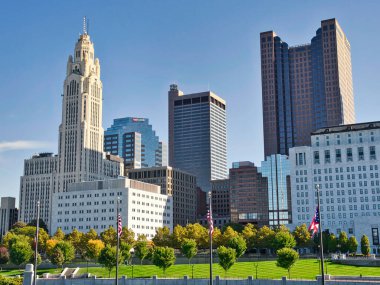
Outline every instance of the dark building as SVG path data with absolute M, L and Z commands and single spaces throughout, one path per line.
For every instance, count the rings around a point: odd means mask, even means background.
M 1 198 L 0 217 L 0 232 L 2 237 L 4 235 L 11 229 L 12 225 L 18 221 L 18 210 L 15 206 L 15 198 L 13 197 L 3 197 Z
M 355 118 L 350 45 L 343 31 L 335 19 L 321 21 L 321 26 L 309 44 L 291 47 L 272 31 L 260 33 L 263 114 L 264 146 L 265 157 L 274 154 L 289 154 L 288 149 L 295 146 L 310 145 L 310 133 L 322 127 L 355 123 Z
M 269 224 L 268 193 L 268 185 L 267 178 L 263 177 L 261 173 L 258 172 L 258 168 L 253 163 L 245 161 L 246 162 L 235 162 L 229 172 L 230 180 L 230 200 L 231 222 L 243 224 L 250 223 L 260 226 L 267 225 Z

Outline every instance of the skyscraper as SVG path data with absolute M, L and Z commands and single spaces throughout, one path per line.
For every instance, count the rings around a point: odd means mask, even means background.
M 103 150 L 102 105 L 102 83 L 100 79 L 100 67 L 99 60 L 95 59 L 94 48 L 89 36 L 85 30 L 80 36 L 75 46 L 74 57 L 70 55 L 68 59 L 62 97 L 62 122 L 59 127 L 59 142 L 58 155 L 54 156 L 50 153 L 42 153 L 24 161 L 24 174 L 21 178 L 20 197 L 20 221 L 29 222 L 36 218 L 36 202 L 40 200 L 41 210 L 41 217 L 49 227 L 51 220 L 51 200 L 53 192 L 63 192 L 67 190 L 68 184 L 77 182 L 115 178 L 123 174 L 123 164 L 113 156 L 106 156 Z
M 190 173 L 197 177 L 198 186 L 204 191 L 210 191 L 210 180 L 223 179 L 227 177 L 227 158 L 226 125 L 226 102 L 211 91 L 184 95 L 182 91 L 178 90 L 178 86 L 174 84 L 170 86 L 169 96 L 169 165 Z
M 15 200 L 17 200 L 13 197 L 1 197 L 0 216 L 0 237 L 1 237 L 7 233 L 11 228 L 13 224 L 17 222 L 18 218 L 18 210 L 15 206 Z
M 288 154 L 288 149 L 294 146 L 310 145 L 310 133 L 318 128 L 335 125 L 355 123 L 354 98 L 353 91 L 350 44 L 336 19 L 329 19 L 321 22 L 321 26 L 317 31 L 310 44 L 291 47 L 272 31 L 260 33 L 262 84 L 264 142 L 265 156 L 273 154 Z
M 104 151 L 109 152 L 114 155 L 118 155 L 123 158 L 126 168 L 141 168 L 167 166 L 167 145 L 160 141 L 148 119 L 144 118 L 127 117 L 115 119 L 113 123 L 105 132 Z

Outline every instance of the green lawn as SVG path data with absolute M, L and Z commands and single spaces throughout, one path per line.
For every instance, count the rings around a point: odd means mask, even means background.
M 283 276 L 287 276 L 286 270 L 279 268 L 275 265 L 276 261 L 261 261 L 257 262 L 237 262 L 228 272 L 226 277 L 233 277 L 246 278 L 250 275 L 256 277 L 255 269 L 257 264 L 258 278 L 278 279 Z M 335 275 L 358 276 L 362 273 L 362 276 L 380 276 L 380 268 L 376 267 L 363 267 L 334 264 L 327 262 L 327 270 L 328 274 Z M 312 259 L 300 259 L 291 270 L 291 278 L 298 279 L 315 279 L 315 276 L 319 274 L 319 264 L 318 260 Z M 149 277 L 156 275 L 164 278 L 163 271 L 152 265 L 133 265 L 133 277 Z M 185 264 L 179 264 L 173 266 L 167 270 L 166 277 L 177 277 L 182 278 L 185 274 L 192 278 L 192 267 Z M 193 268 L 194 270 L 194 278 L 207 278 L 209 275 L 209 268 L 208 264 L 195 264 Z M 89 267 L 87 272 L 98 277 L 108 277 L 108 272 L 105 268 L 99 267 Z M 132 266 L 123 265 L 119 267 L 119 276 L 125 275 L 132 278 Z M 2 270 L 0 274 L 10 276 L 21 275 L 23 270 Z M 213 267 L 214 276 L 218 275 L 224 279 L 225 273 L 218 264 L 214 264 Z M 61 269 L 48 269 L 46 270 L 38 270 L 39 275 L 46 272 L 55 273 L 59 273 Z M 86 273 L 88 269 L 84 267 L 80 269 L 80 273 Z M 111 277 L 115 277 L 115 269 L 111 273 Z

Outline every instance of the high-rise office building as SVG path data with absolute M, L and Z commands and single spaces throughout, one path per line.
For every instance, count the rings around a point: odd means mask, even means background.
M 40 200 L 41 217 L 49 227 L 51 222 L 51 200 L 53 192 L 62 192 L 66 191 L 68 184 L 77 182 L 115 178 L 123 174 L 123 164 L 113 156 L 106 156 L 103 150 L 103 139 L 104 131 L 102 127 L 102 83 L 100 79 L 100 64 L 94 53 L 94 48 L 89 36 L 84 29 L 75 46 L 74 56 L 69 56 L 67 64 L 62 99 L 62 122 L 59 127 L 59 140 L 58 155 L 54 156 L 50 153 L 38 155 L 24 161 L 24 174 L 21 178 L 20 197 L 20 220 L 27 223 L 36 218 L 36 202 Z
M 1 197 L 0 218 L 0 237 L 1 237 L 7 233 L 11 228 L 13 224 L 17 222 L 18 218 L 18 210 L 15 205 L 15 200 L 17 200 L 13 197 Z
M 105 132 L 104 151 L 112 153 L 110 154 L 118 155 L 123 158 L 126 168 L 141 168 L 165 166 L 167 165 L 167 145 L 161 142 L 150 124 L 148 118 L 141 118 L 128 117 L 124 118 L 115 119 L 112 125 Z
M 230 204 L 231 222 L 244 224 L 251 223 L 259 226 L 268 225 L 268 195 L 267 186 L 268 188 L 267 178 L 262 176 L 257 167 L 251 162 L 245 161 L 243 162 L 235 162 L 229 172 L 230 179 Z
M 260 171 L 263 177 L 266 177 L 268 182 L 269 224 L 272 227 L 278 226 L 282 224 L 287 224 L 291 223 L 291 204 L 290 171 L 290 163 L 288 157 L 284 155 L 277 154 L 266 157 L 265 161 L 262 161 Z
M 227 154 L 226 121 L 226 102 L 221 98 L 210 91 L 199 93 L 184 95 L 182 91 L 178 90 L 178 86 L 174 84 L 170 86 L 169 97 L 169 164 L 174 167 L 190 173 L 196 176 L 198 185 L 205 191 L 210 191 L 210 180 L 223 179 L 227 177 Z
M 294 146 L 310 145 L 310 133 L 318 128 L 342 124 L 355 123 L 354 98 L 352 80 L 352 74 L 350 44 L 343 31 L 336 19 L 329 19 L 321 22 L 321 26 L 317 31 L 310 44 L 291 47 L 272 31 L 260 33 L 263 114 L 264 144 L 265 157 L 272 154 L 288 154 L 288 149 Z

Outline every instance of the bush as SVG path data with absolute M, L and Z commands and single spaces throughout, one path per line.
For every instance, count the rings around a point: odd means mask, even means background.
M 0 285 L 22 285 L 23 281 L 23 279 L 21 278 L 11 278 L 5 277 L 1 275 L 0 276 Z

